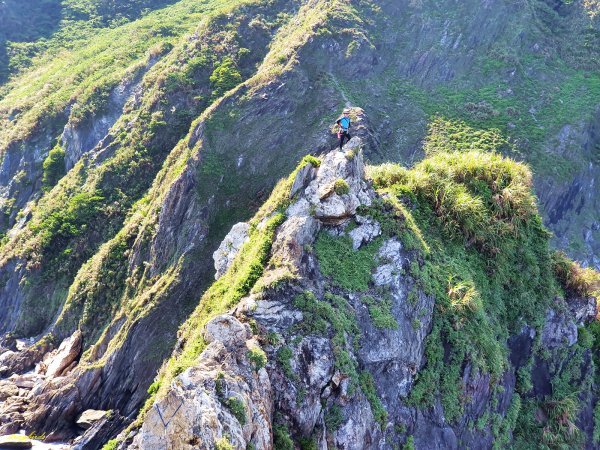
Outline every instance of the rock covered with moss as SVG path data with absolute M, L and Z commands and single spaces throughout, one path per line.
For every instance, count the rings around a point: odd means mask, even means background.
M 264 367 L 252 355 L 261 351 L 249 328 L 230 315 L 221 315 L 207 323 L 205 337 L 208 345 L 195 364 L 174 379 L 167 395 L 153 405 L 147 415 L 143 425 L 130 448 L 135 449 L 165 448 L 182 449 L 214 448 L 217 442 L 226 440 L 234 448 L 244 448 L 252 441 L 256 448 L 269 448 L 271 444 L 272 390 L 270 380 Z
M 150 448 L 147 443 L 162 436 L 156 408 L 173 409 L 181 431 L 173 448 L 208 448 L 216 442 L 259 448 L 313 448 L 382 449 L 413 445 L 417 448 L 496 448 L 511 444 L 526 449 L 535 441 L 592 447 L 594 427 L 590 413 L 596 402 L 589 322 L 594 320 L 596 305 L 588 291 L 560 291 L 547 246 L 547 237 L 532 207 L 527 168 L 494 155 L 475 152 L 434 155 L 410 171 L 399 167 L 370 167 L 370 179 L 365 178 L 359 140 L 353 141 L 344 149 L 305 161 L 270 202 L 284 208 L 287 216 L 275 231 L 267 260 L 230 313 L 207 322 L 198 359 L 163 390 L 130 448 Z M 227 401 L 219 392 L 226 377 L 237 379 L 241 403 Z M 510 307 L 511 297 L 534 287 L 538 290 L 526 305 Z M 531 278 L 524 281 L 515 266 L 527 256 Z M 265 357 L 252 357 L 248 349 L 249 338 L 263 349 Z M 496 231 L 476 230 L 472 216 Z M 269 218 L 268 214 L 251 223 L 260 230 Z M 199 342 L 187 339 L 181 355 Z M 336 193 L 336 180 L 348 186 Z M 495 283 L 503 283 L 506 294 L 496 290 Z M 201 374 L 193 383 L 188 382 L 191 374 Z M 185 421 L 191 407 L 195 418 Z M 447 212 L 436 217 L 436 207 Z M 230 349 L 222 355 L 215 347 Z M 561 368 L 571 363 L 569 373 Z M 236 272 L 235 261 L 228 271 Z M 517 284 L 513 290 L 504 283 Z

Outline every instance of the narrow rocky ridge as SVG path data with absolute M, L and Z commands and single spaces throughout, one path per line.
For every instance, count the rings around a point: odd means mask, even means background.
M 468 397 L 464 415 L 453 423 L 446 422 L 440 400 L 432 410 L 413 406 L 408 400 L 415 378 L 426 363 L 425 342 L 431 330 L 435 299 L 417 289 L 415 300 L 408 300 L 417 282 L 407 273 L 411 264 L 418 263 L 418 256 L 395 238 L 377 241 L 382 229 L 376 220 L 357 214 L 357 207 L 369 207 L 379 196 L 365 179 L 360 139 L 353 139 L 343 150 L 326 153 L 317 166 L 307 162 L 296 174 L 288 196 L 293 199 L 286 211 L 286 219 L 277 230 L 267 266 L 252 292 L 227 314 L 215 317 L 206 324 L 203 338 L 207 346 L 192 366 L 173 379 L 165 394 L 150 408 L 139 431 L 120 436 L 122 449 L 167 448 L 180 449 L 209 448 L 226 443 L 236 448 L 280 448 L 289 439 L 319 448 L 385 449 L 411 441 L 418 448 L 493 448 L 498 438 L 490 425 L 475 428 L 470 425 L 489 409 L 506 421 L 514 404 L 516 373 L 530 357 L 534 338 L 551 354 L 534 360 L 534 396 L 547 396 L 552 369 L 546 361 L 561 362 L 560 352 L 578 343 L 578 327 L 596 318 L 596 303 L 594 298 L 560 300 L 549 310 L 539 336 L 534 328 L 526 327 L 508 340 L 511 366 L 497 382 L 467 363 L 462 378 Z M 377 327 L 366 305 L 359 300 L 361 293 L 344 291 L 333 294 L 312 249 L 320 232 L 350 238 L 356 251 L 377 242 L 376 265 L 369 277 L 374 289 L 389 288 L 391 314 L 396 324 L 389 329 Z M 314 331 L 318 318 L 309 303 L 335 305 L 339 321 L 350 320 L 361 339 L 352 343 L 351 326 L 335 336 Z M 225 246 L 214 255 L 217 275 L 228 272 L 237 247 Z M 586 434 L 586 448 L 592 448 L 592 419 L 583 409 L 577 423 Z M 223 242 L 247 242 L 247 226 L 238 223 Z M 583 380 L 591 376 L 589 351 L 581 364 Z M 360 370 L 359 385 L 351 376 L 352 371 Z M 594 394 L 584 401 L 593 409 Z M 341 351 L 350 359 L 341 365 Z M 414 319 L 419 316 L 420 325 L 415 328 Z M 223 248 L 228 250 L 227 258 L 222 257 Z M 303 334 L 303 327 L 314 330 Z
M 80 275 L 73 284 L 72 294 L 52 330 L 51 338 L 40 341 L 24 352 L 7 357 L 5 373 L 24 372 L 34 367 L 54 341 L 66 338 L 80 325 L 85 334 L 101 331 L 93 321 L 102 315 L 111 322 L 102 332 L 97 342 L 85 342 L 86 346 L 93 345 L 81 358 L 79 366 L 63 379 L 45 384 L 46 395 L 43 401 L 19 405 L 20 419 L 12 421 L 13 427 L 21 424 L 27 429 L 54 430 L 53 436 L 72 436 L 77 430 L 72 427 L 77 414 L 87 408 L 116 410 L 115 420 L 120 423 L 132 421 L 147 394 L 151 380 L 176 341 L 176 329 L 195 304 L 197 294 L 212 276 L 210 265 L 199 257 L 209 245 L 216 245 L 207 238 L 207 224 L 214 220 L 219 202 L 212 196 L 197 195 L 199 187 L 219 174 L 203 173 L 201 168 L 211 150 L 211 124 L 220 122 L 220 112 L 227 114 L 234 104 L 248 93 L 248 87 L 242 86 L 234 96 L 224 99 L 204 115 L 192 128 L 187 140 L 176 146 L 157 178 L 149 196 L 152 205 L 148 210 L 145 204 L 128 220 L 123 230 L 103 246 L 96 256 L 82 267 Z M 103 268 L 118 261 L 121 270 L 129 270 L 138 286 L 133 298 L 128 297 L 126 288 L 124 298 L 112 304 L 114 317 L 96 308 L 105 300 L 106 291 L 97 287 L 115 280 Z M 274 110 L 285 106 L 274 93 L 299 74 L 300 70 L 286 70 L 279 83 L 256 75 L 248 108 L 249 112 L 269 99 Z M 50 415 L 53 408 L 59 408 L 63 401 L 73 406 L 63 416 Z M 86 317 L 92 320 L 89 327 L 80 322 L 83 313 L 90 307 L 96 310 Z M 113 250 L 132 247 L 132 252 L 116 253 L 118 260 L 114 261 Z M 230 139 L 218 127 L 220 142 Z M 131 363 L 131 358 L 139 353 L 147 356 Z M 324 133 L 319 134 L 320 145 L 325 145 Z M 242 119 L 244 130 L 253 126 Z M 174 166 L 180 167 L 181 171 L 170 170 Z M 236 171 L 247 170 L 238 166 Z M 215 232 L 221 233 L 215 224 Z M 366 137 L 369 131 L 364 127 Z M 275 153 L 268 156 L 275 159 Z

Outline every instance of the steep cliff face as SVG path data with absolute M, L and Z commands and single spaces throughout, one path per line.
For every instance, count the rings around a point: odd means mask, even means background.
M 594 191 L 596 137 L 593 113 L 597 108 L 597 76 L 585 70 L 596 61 L 593 44 L 595 25 L 583 5 L 549 5 L 538 0 L 519 5 L 498 2 L 464 2 L 459 5 L 434 2 L 386 2 L 377 7 L 364 3 L 337 8 L 325 1 L 301 5 L 294 2 L 232 4 L 214 1 L 197 10 L 193 2 L 182 1 L 114 30 L 103 30 L 96 42 L 55 61 L 39 61 L 39 72 L 26 73 L 5 86 L 0 104 L 3 124 L 0 148 L 2 155 L 0 190 L 6 235 L 0 265 L 3 283 L 1 329 L 29 337 L 46 331 L 64 304 L 77 273 L 104 243 L 114 239 L 136 202 L 144 198 L 165 159 L 196 117 L 213 104 L 186 139 L 190 148 L 204 154 L 193 182 L 214 226 L 209 230 L 212 248 L 236 219 L 248 218 L 279 177 L 290 171 L 307 146 L 319 151 L 329 146 L 324 130 L 342 102 L 361 104 L 371 121 L 375 144 L 368 148 L 372 160 L 410 160 L 419 152 L 429 114 L 439 113 L 485 127 L 496 126 L 509 136 L 502 151 L 514 151 L 533 162 L 546 218 L 562 246 L 594 263 L 597 213 Z M 161 17 L 169 17 L 169 39 L 163 36 Z M 239 91 L 219 102 L 213 103 L 236 84 Z M 577 100 L 564 111 L 563 93 Z M 559 24 L 561 35 L 553 36 L 547 29 Z M 566 64 L 560 72 L 549 68 L 558 61 Z M 568 52 L 562 36 L 571 28 Z M 590 52 L 587 67 L 581 60 L 582 51 Z M 203 20 L 196 32 L 183 38 Z M 457 89 L 452 97 L 445 89 Z M 546 94 L 553 89 L 561 95 Z
M 149 408 L 139 431 L 121 436 L 123 448 L 295 448 L 454 448 L 526 448 L 561 445 L 593 449 L 595 441 L 593 411 L 597 401 L 595 368 L 592 358 L 589 325 L 596 317 L 596 300 L 584 290 L 560 293 L 547 247 L 547 237 L 533 209 L 528 170 L 496 156 L 474 152 L 458 155 L 438 155 L 424 161 L 412 174 L 395 167 L 370 168 L 377 190 L 365 178 L 360 140 L 354 139 L 345 148 L 305 162 L 269 201 L 286 215 L 270 242 L 257 238 L 281 212 L 255 218 L 247 229 L 249 236 L 223 275 L 232 290 L 241 290 L 239 304 L 205 305 L 217 291 L 227 298 L 228 288 L 211 287 L 184 329 L 182 347 L 159 379 L 158 400 Z M 484 279 L 473 276 L 478 270 L 477 254 L 488 252 L 490 241 L 443 233 L 444 240 L 469 259 L 446 260 L 453 255 L 438 247 L 435 228 L 451 223 L 449 217 L 423 219 L 422 213 L 436 204 L 426 205 L 423 176 L 434 175 L 438 157 L 457 170 L 440 183 L 448 191 L 436 194 L 451 202 L 457 188 L 473 202 L 482 202 L 497 222 L 497 230 L 527 255 L 530 249 L 537 252 L 527 269 L 536 279 L 524 281 L 517 272 L 504 272 L 504 264 L 519 265 L 519 259 L 492 257 Z M 499 205 L 479 197 L 483 185 L 505 194 L 524 189 L 522 198 L 513 197 L 503 217 L 497 217 Z M 251 277 L 236 285 L 257 245 L 270 250 L 256 261 Z M 510 298 L 526 287 L 538 289 L 531 300 Z M 487 289 L 498 282 L 509 292 L 494 299 Z M 455 220 L 466 220 L 472 211 L 456 211 Z M 223 260 L 216 255 L 217 269 L 223 272 Z M 503 225 L 515 224 L 513 231 L 500 231 Z M 441 280 L 443 290 L 436 292 L 435 279 Z M 239 239 L 241 225 L 231 231 Z M 460 166 L 468 158 L 469 168 Z
M 117 10 L 99 13 L 102 2 L 90 2 L 78 21 L 85 29 L 71 48 L 43 53 L 0 89 L 0 233 L 0 333 L 0 375 L 5 378 L 0 432 L 25 430 L 67 440 L 81 433 L 76 419 L 85 409 L 113 410 L 78 443 L 83 448 L 97 448 L 137 418 L 150 431 L 181 397 L 194 402 L 182 407 L 191 428 L 198 426 L 195 407 L 220 419 L 239 442 L 266 443 L 275 436 L 324 440 L 340 446 L 366 439 L 375 446 L 400 445 L 410 436 L 423 447 L 426 434 L 435 432 L 442 447 L 502 444 L 514 427 L 525 449 L 533 437 L 570 445 L 590 441 L 592 408 L 590 339 L 581 340 L 572 323 L 583 323 L 583 312 L 574 320 L 561 298 L 573 299 L 586 290 L 557 291 L 543 231 L 529 190 L 531 173 L 485 155 L 481 161 L 459 160 L 456 150 L 494 151 L 532 162 L 545 220 L 563 248 L 594 263 L 598 216 L 594 186 L 597 169 L 598 25 L 594 2 L 414 1 L 372 2 L 183 0 L 151 3 L 165 8 L 140 14 L 142 2 L 109 2 Z M 365 155 L 373 161 L 417 161 L 424 150 L 441 154 L 409 172 L 392 165 L 374 171 L 374 188 L 363 179 L 360 161 L 332 153 L 318 172 L 309 162 L 268 200 L 270 189 L 306 155 L 328 152 L 335 143 L 328 129 L 342 105 L 353 104 L 354 132 L 362 138 Z M 254 425 L 238 429 L 239 418 L 227 416 L 229 396 L 218 392 L 199 399 L 195 384 L 211 386 L 217 357 L 236 354 L 222 370 L 225 383 L 257 416 Z M 81 341 L 72 360 L 51 377 L 46 370 L 65 340 Z M 222 322 L 240 330 L 237 320 L 262 327 L 262 333 L 243 327 L 235 340 L 223 342 Z M 263 346 L 270 362 L 265 371 L 251 370 L 262 353 L 249 358 L 243 346 Z M 170 382 L 201 357 L 202 363 L 169 395 Z M 225 273 L 238 248 L 253 248 L 232 274 Z M 145 431 L 130 445 L 151 446 L 163 439 Z M 212 337 L 201 338 L 206 323 L 222 312 L 234 317 L 215 322 Z M 259 214 L 218 247 L 231 225 L 253 216 Z M 231 311 L 242 301 L 257 301 L 256 311 Z M 300 383 L 280 360 L 294 370 L 314 373 Z M 158 408 L 143 404 L 160 385 Z M 210 443 L 224 434 L 213 430 L 197 439 Z M 220 262 L 215 285 L 211 256 L 216 251 Z M 256 337 L 278 333 L 277 343 Z M 165 381 L 152 384 L 158 370 Z

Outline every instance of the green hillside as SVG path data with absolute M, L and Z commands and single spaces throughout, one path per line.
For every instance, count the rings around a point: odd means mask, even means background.
M 381 201 L 360 213 L 378 222 L 385 238 L 398 239 L 416 262 L 401 272 L 411 279 L 420 298 L 436 299 L 430 328 L 418 326 L 422 318 L 415 309 L 410 326 L 427 345 L 422 367 L 411 361 L 410 399 L 380 400 L 397 413 L 393 420 L 404 423 L 409 409 L 423 420 L 415 431 L 439 422 L 469 442 L 512 442 L 524 447 L 545 438 L 550 449 L 590 442 L 592 408 L 597 404 L 592 361 L 595 326 L 563 325 L 577 335 L 572 347 L 545 352 L 538 339 L 550 308 L 566 314 L 569 299 L 590 296 L 595 289 L 591 267 L 600 268 L 600 195 L 596 187 L 600 160 L 600 3 L 594 0 L 461 1 L 437 0 L 335 2 L 331 0 L 64 0 L 0 1 L 0 336 L 0 352 L 16 352 L 0 364 L 0 374 L 26 373 L 64 340 L 81 331 L 81 353 L 62 386 L 49 386 L 53 401 L 23 400 L 13 421 L 31 432 L 55 431 L 67 440 L 75 436 L 75 416 L 88 408 L 118 411 L 110 438 L 133 421 L 139 426 L 154 399 L 168 398 L 169 382 L 195 363 L 205 348 L 203 333 L 207 322 L 256 292 L 255 283 L 274 263 L 285 282 L 289 273 L 269 259 L 284 216 L 293 199 L 288 194 L 298 170 L 314 166 L 338 144 L 331 128 L 343 107 L 352 107 L 352 133 L 361 137 L 370 181 Z M 314 318 L 323 336 L 339 341 L 356 332 L 345 302 L 358 314 L 357 327 L 366 316 L 392 334 L 391 300 L 373 288 L 370 277 L 379 243 L 350 254 L 348 237 L 354 223 L 338 239 L 322 232 L 314 242 L 288 251 L 308 258 L 319 277 L 318 311 L 311 309 L 310 297 L 298 296 L 295 308 Z M 214 283 L 213 254 L 235 223 L 250 220 L 249 240 L 230 273 Z M 390 382 L 355 350 L 353 361 L 336 362 L 351 372 L 376 416 L 383 418 L 375 391 Z M 461 391 L 467 369 L 488 379 L 491 392 L 476 412 Z M 514 364 L 508 347 L 523 329 L 537 332 L 528 361 Z M 408 445 L 408 432 L 389 434 L 393 425 L 378 428 L 370 438 Z M 296 438 L 304 432 L 288 417 L 274 422 Z M 79 394 L 64 417 L 49 416 L 49 408 L 60 410 L 74 390 Z M 559 370 L 570 358 L 588 368 L 580 373 Z M 17 353 L 14 338 L 34 338 L 36 345 Z M 531 367 L 544 371 L 542 387 L 528 389 L 528 377 L 543 377 Z M 335 180 L 339 197 L 353 188 Z M 530 420 L 538 410 L 548 419 L 544 424 Z M 573 424 L 581 431 L 572 436 L 562 428 Z M 289 334 L 289 351 L 301 352 Z M 418 308 L 407 299 L 400 308 Z

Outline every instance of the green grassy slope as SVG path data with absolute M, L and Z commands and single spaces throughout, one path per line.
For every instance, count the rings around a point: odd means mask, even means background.
M 579 330 L 579 340 L 575 346 L 548 350 L 538 338 L 546 320 L 548 308 L 559 308 L 563 299 L 569 301 L 578 296 L 600 296 L 600 274 L 590 269 L 583 269 L 549 246 L 550 233 L 543 226 L 532 191 L 532 174 L 527 166 L 502 157 L 496 152 L 507 144 L 495 134 L 462 126 L 460 134 L 452 134 L 455 124 L 438 121 L 431 126 L 425 149 L 427 156 L 410 170 L 391 164 L 369 167 L 369 173 L 379 193 L 387 198 L 382 206 L 390 218 L 400 217 L 403 224 L 396 231 L 407 248 L 415 249 L 422 257 L 422 263 L 411 265 L 410 273 L 418 280 L 417 285 L 436 298 L 433 327 L 427 342 L 427 363 L 418 376 L 408 404 L 421 408 L 431 408 L 440 398 L 446 420 L 453 422 L 462 417 L 470 400 L 464 389 L 463 370 L 467 364 L 474 370 L 490 376 L 492 398 L 503 392 L 503 378 L 510 369 L 508 338 L 522 333 L 524 325 L 534 328 L 537 336 L 529 360 L 518 370 L 516 384 L 511 403 L 505 416 L 498 415 L 493 402 L 470 427 L 481 430 L 491 425 L 495 448 L 579 448 L 592 440 L 580 426 L 595 395 L 593 385 L 599 379 L 598 367 L 588 367 L 590 349 L 597 349 L 597 321 Z M 532 366 L 548 363 L 550 393 L 544 394 L 533 386 L 544 382 Z
M 55 55 L 65 48 L 74 48 L 87 38 L 92 37 L 105 28 L 113 28 L 135 19 L 141 15 L 174 2 L 170 0 L 136 0 L 124 2 L 116 2 L 104 0 L 6 0 L 0 6 L 0 83 L 5 82 L 8 77 L 22 71 L 31 65 L 36 56 L 43 54 Z
M 193 118 L 204 110 L 214 98 L 233 85 L 219 68 L 227 67 L 227 60 L 234 63 L 233 71 L 240 82 L 253 72 L 255 62 L 265 53 L 270 31 L 280 24 L 276 20 L 251 29 L 248 24 L 255 14 L 270 20 L 269 12 L 261 10 L 261 2 L 246 2 L 256 7 L 256 11 L 244 10 L 244 4 L 229 6 L 237 2 L 212 2 L 201 14 L 204 20 L 197 32 L 202 37 L 192 43 L 184 42 L 170 50 L 165 43 L 168 54 L 147 72 L 143 80 L 144 92 L 140 103 L 127 109 L 111 133 L 111 141 L 101 161 L 84 158 L 52 190 L 48 191 L 32 210 L 32 216 L 26 227 L 4 243 L 3 259 L 26 259 L 31 273 L 26 303 L 35 313 L 22 316 L 26 322 L 16 327 L 26 333 L 34 333 L 45 326 L 61 303 L 75 274 L 83 262 L 93 254 L 101 243 L 115 235 L 132 205 L 143 197 L 165 158 L 179 139 L 185 135 Z M 238 14 L 239 22 L 223 21 L 223 12 L 235 10 Z M 95 93 L 103 81 L 95 80 L 90 87 Z M 178 6 L 183 14 L 188 14 L 191 4 Z M 114 76 L 114 67 L 107 66 L 105 76 Z M 224 46 L 223 39 L 231 40 Z M 44 298 L 52 298 L 50 304 Z M 104 74 L 97 74 L 103 80 Z
M 497 129 L 510 141 L 503 153 L 530 163 L 544 208 L 545 221 L 559 236 L 554 242 L 590 264 L 598 250 L 598 234 L 594 234 L 595 241 L 583 241 L 581 229 L 594 229 L 598 218 L 598 197 L 586 195 L 597 168 L 599 143 L 596 129 L 599 122 L 600 90 L 600 26 L 597 3 L 533 0 L 525 2 L 496 4 L 492 9 L 482 8 L 480 2 L 465 2 L 450 5 L 442 2 L 424 1 L 401 6 L 394 2 L 378 3 L 377 13 L 370 12 L 368 2 L 358 6 L 364 16 L 382 18 L 365 22 L 378 25 L 367 29 L 372 42 L 376 45 L 379 65 L 372 74 L 356 79 L 347 76 L 335 82 L 349 101 L 364 108 L 378 128 L 381 143 L 387 146 L 386 156 L 373 155 L 374 160 L 416 161 L 421 158 L 420 144 L 428 122 L 435 116 L 461 121 L 480 129 Z M 553 211 L 562 211 L 553 217 Z

